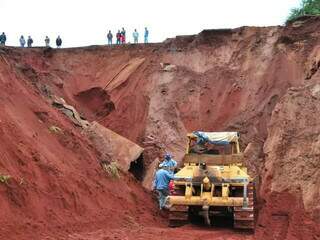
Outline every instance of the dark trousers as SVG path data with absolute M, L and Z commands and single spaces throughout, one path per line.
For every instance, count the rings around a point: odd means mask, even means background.
M 167 189 L 157 189 L 158 195 L 159 205 L 160 209 L 163 209 L 166 204 L 167 197 L 169 196 L 169 190 Z

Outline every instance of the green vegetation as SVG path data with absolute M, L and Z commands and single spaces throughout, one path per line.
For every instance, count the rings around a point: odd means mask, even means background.
M 103 163 L 102 166 L 106 173 L 113 178 L 118 178 L 116 179 L 120 178 L 120 176 L 118 166 L 116 162 L 112 162 L 108 164 L 107 163 Z
M 301 16 L 308 15 L 320 15 L 320 0 L 302 0 L 300 6 L 292 9 L 290 14 L 287 20 L 287 22 L 295 19 Z
M 10 175 L 6 175 L 0 174 L 0 183 L 5 183 L 6 184 L 11 177 Z

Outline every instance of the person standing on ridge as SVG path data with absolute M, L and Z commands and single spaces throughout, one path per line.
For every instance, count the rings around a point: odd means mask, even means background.
M 145 28 L 144 39 L 144 43 L 147 44 L 148 43 L 149 31 L 146 26 Z
M 126 32 L 124 28 L 122 28 L 121 35 L 121 43 L 124 44 L 126 43 Z
M 26 43 L 26 41 L 23 35 L 22 34 L 19 40 L 20 44 L 20 45 L 23 49 L 24 48 Z
M 6 46 L 5 45 L 7 39 L 5 33 L 3 32 L 0 36 L 0 43 L 2 46 Z
M 50 47 L 50 40 L 48 36 L 46 36 L 45 41 L 45 45 L 46 47 Z
M 116 35 L 116 43 L 118 46 L 121 42 L 121 33 L 119 29 Z
M 27 45 L 28 47 L 32 47 L 33 41 L 34 40 L 30 37 L 32 36 L 28 36 Z
M 165 167 L 167 168 L 169 172 L 173 173 L 175 169 L 177 166 L 177 162 L 172 158 L 171 154 L 167 153 L 164 156 L 164 161 L 161 163 L 160 163 L 159 167 Z
M 125 38 L 123 34 L 121 32 L 120 34 L 120 43 L 123 44 L 124 44 L 124 40 Z
M 58 48 L 60 48 L 62 44 L 62 40 L 60 36 L 58 36 L 56 40 L 57 49 Z
M 112 42 L 113 36 L 111 32 L 111 31 L 110 29 L 107 35 L 108 43 L 108 45 L 112 45 Z
M 134 43 L 137 44 L 138 42 L 139 34 L 136 29 L 135 29 L 133 33 Z
M 174 174 L 166 170 L 166 167 L 162 167 L 156 172 L 153 184 L 153 189 L 157 191 L 158 195 L 159 205 L 160 210 L 162 210 L 166 205 L 169 194 L 169 185 L 170 181 L 174 179 Z

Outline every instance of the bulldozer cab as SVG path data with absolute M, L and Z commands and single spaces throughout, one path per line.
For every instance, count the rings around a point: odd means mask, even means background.
M 221 165 L 238 164 L 242 163 L 242 153 L 240 152 L 239 141 L 239 134 L 236 132 L 203 132 L 197 131 L 187 135 L 188 139 L 188 145 L 186 150 L 186 154 L 183 160 L 184 164 L 200 164 L 205 163 L 209 165 Z

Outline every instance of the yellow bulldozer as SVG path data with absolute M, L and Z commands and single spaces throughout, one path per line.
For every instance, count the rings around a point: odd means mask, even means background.
M 183 166 L 175 175 L 173 194 L 169 197 L 168 202 L 170 207 L 169 212 L 169 225 L 173 227 L 181 226 L 189 222 L 192 217 L 196 217 L 202 219 L 207 225 L 211 225 L 219 215 L 228 216 L 233 220 L 233 227 L 240 229 L 254 229 L 254 188 L 253 179 L 248 175 L 247 170 L 243 163 L 243 155 L 240 151 L 239 140 L 239 134 L 236 132 L 203 132 L 197 131 L 187 135 L 188 139 L 188 144 L 186 153 L 183 159 Z

